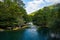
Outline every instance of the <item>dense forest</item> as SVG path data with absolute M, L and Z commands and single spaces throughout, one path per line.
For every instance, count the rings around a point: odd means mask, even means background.
M 52 29 L 55 30 L 59 31 L 60 29 L 60 3 L 54 5 L 43 7 L 45 8 L 39 9 L 39 10 L 34 12 L 30 14 L 27 14 L 26 10 L 24 9 L 25 7 L 25 5 L 22 0 L 12 0 L 14 1 L 10 0 L 2 0 L 4 1 L 0 1 L 0 28 L 3 28 L 4 29 L 8 27 L 13 27 L 11 28 L 16 27 L 20 27 L 25 24 L 29 22 L 33 22 L 33 24 L 38 26 L 41 27 L 47 27 Z
M 47 27 L 52 29 L 55 30 L 59 31 L 60 29 L 60 3 L 57 4 L 45 7 L 41 9 L 40 9 L 37 11 L 30 14 L 28 15 L 32 16 L 31 18 L 33 23 L 38 26 L 41 27 Z M 35 15 L 33 15 L 33 14 L 34 14 Z
M 10 0 L 2 0 L 4 1 L 0 1 L 0 28 L 6 29 L 4 28 L 9 27 L 16 27 L 17 26 L 18 27 L 28 22 L 28 17 L 26 16 L 28 16 L 25 9 L 24 10 L 25 6 L 23 5 L 25 5 L 22 0 L 12 0 L 14 1 Z

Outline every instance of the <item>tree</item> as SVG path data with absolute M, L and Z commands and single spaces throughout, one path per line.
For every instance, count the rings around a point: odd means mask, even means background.
M 37 10 L 39 11 L 34 12 L 33 21 L 34 24 L 42 27 L 48 27 L 52 29 L 57 30 L 58 29 L 59 31 L 60 27 L 60 24 L 59 26 L 60 22 L 60 4 L 56 4 L 51 6 L 45 7 L 44 8 Z
M 4 0 L 4 2 L 0 2 L 0 18 L 1 16 L 0 21 L 0 27 L 3 28 L 10 27 L 14 27 L 23 25 L 25 20 L 23 16 L 25 16 L 27 15 L 26 11 L 23 6 L 19 6 L 18 3 L 15 2 L 15 0 L 13 2 L 10 0 Z M 21 3 L 21 5 L 23 5 L 22 2 Z M 27 18 L 28 17 L 26 17 L 26 18 Z M 21 1 L 21 0 L 20 0 L 20 1 Z

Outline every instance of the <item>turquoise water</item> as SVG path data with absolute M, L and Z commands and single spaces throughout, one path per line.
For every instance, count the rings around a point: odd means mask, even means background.
M 37 26 L 34 25 L 33 24 L 30 25 L 30 24 L 28 25 L 29 28 L 28 29 L 24 29 L 24 30 L 18 30 L 18 31 L 9 31 L 7 32 L 7 31 L 6 32 L 0 32 L 0 40 L 60 40 L 59 38 L 60 38 L 60 35 L 58 39 L 55 38 L 55 36 L 53 32 L 53 35 L 51 35 L 51 33 L 48 28 L 44 28 L 40 30 L 37 30 Z M 53 37 L 54 37 L 54 38 L 51 38 L 50 35 Z M 57 36 L 58 37 L 58 36 Z
M 28 29 L 18 31 L 14 31 L 6 32 L 0 32 L 0 40 L 48 40 L 48 32 L 45 30 L 37 31 L 36 29 L 30 28 Z
M 6 32 L 8 31 L 4 32 L 0 32 L 0 40 L 48 40 L 48 36 L 49 38 L 47 29 L 37 30 L 36 26 L 32 24 L 27 26 L 30 27 L 30 28 L 22 30 L 14 31 L 10 31 Z

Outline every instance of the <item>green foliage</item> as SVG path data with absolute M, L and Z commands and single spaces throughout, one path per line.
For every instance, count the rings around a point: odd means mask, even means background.
M 3 27 L 6 28 L 6 27 L 16 27 L 17 26 L 23 25 L 25 20 L 26 21 L 25 18 L 27 19 L 27 17 L 25 17 L 25 16 L 27 16 L 26 10 L 24 9 L 24 6 L 19 6 L 18 3 L 15 2 L 15 0 L 13 2 L 11 0 L 4 0 L 4 2 L 0 2 L 0 26 L 2 29 Z M 21 4 L 20 5 L 25 5 L 21 2 Z M 20 0 L 21 1 L 21 0 Z M 24 16 L 24 17 L 23 16 Z M 25 17 L 25 18 L 24 17 Z
M 57 30 L 55 29 L 60 29 L 60 4 L 55 4 L 57 5 L 47 6 L 49 7 L 44 7 L 44 8 L 39 10 L 33 13 L 36 15 L 33 16 L 33 20 L 32 20 L 34 24 L 42 27 L 47 27 Z
M 32 14 L 28 14 L 29 22 L 32 22 L 34 14 L 35 13 L 30 13 Z

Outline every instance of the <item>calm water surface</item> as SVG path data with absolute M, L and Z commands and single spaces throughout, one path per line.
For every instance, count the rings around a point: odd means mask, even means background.
M 30 27 L 30 28 L 22 30 L 14 31 L 2 32 L 0 32 L 0 40 L 60 40 L 60 39 L 56 39 L 56 38 L 51 39 L 49 34 L 51 34 L 51 33 L 47 31 L 50 31 L 47 29 L 37 30 L 36 27 L 37 26 L 35 26 L 32 24 L 27 26 Z M 56 35 L 52 34 L 52 37 L 56 37 L 54 36 Z M 57 37 L 58 37 L 58 36 L 57 35 Z M 59 35 L 59 37 L 60 37 L 60 36 Z
M 31 28 L 23 30 L 17 31 L 4 32 L 0 32 L 0 40 L 48 40 L 48 34 L 47 30 L 41 30 L 37 31 L 37 29 L 33 26 L 31 24 Z
M 47 32 L 43 33 L 43 31 L 38 31 L 35 29 L 28 29 L 21 31 L 22 30 L 18 31 L 13 32 L 15 31 L 9 32 L 0 32 L 0 40 L 47 40 L 48 38 Z

